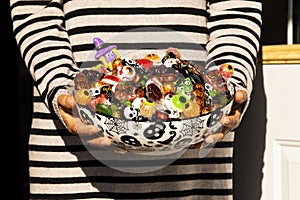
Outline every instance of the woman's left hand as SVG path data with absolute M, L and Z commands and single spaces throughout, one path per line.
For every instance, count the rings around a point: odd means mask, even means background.
M 222 140 L 227 133 L 235 129 L 240 125 L 242 110 L 244 104 L 247 99 L 248 96 L 246 91 L 244 90 L 237 90 L 235 95 L 234 98 L 234 102 L 230 114 L 223 117 L 220 122 L 223 125 L 222 132 L 215 133 L 207 135 L 204 140 L 204 141 L 199 143 L 192 146 L 192 148 L 201 148 L 201 146 L 204 146 L 204 142 L 206 144 L 210 144 L 215 143 Z

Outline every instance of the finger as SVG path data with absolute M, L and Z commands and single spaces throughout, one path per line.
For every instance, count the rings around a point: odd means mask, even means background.
M 97 137 L 99 138 L 95 138 L 87 141 L 88 144 L 95 146 L 102 146 L 100 147 L 106 146 L 110 146 L 112 142 L 109 138 L 105 137 Z
M 123 154 L 127 152 L 127 150 L 126 149 L 118 148 L 119 149 L 115 149 L 114 152 L 116 153 Z
M 204 140 L 206 144 L 207 143 L 208 144 L 215 143 L 222 140 L 224 138 L 225 134 L 222 132 L 220 133 L 216 133 L 208 135 Z
M 100 129 L 95 126 L 90 124 L 86 124 L 82 122 L 80 118 L 73 118 L 74 123 L 70 125 L 72 126 L 74 131 L 78 134 L 85 137 L 92 136 L 93 136 L 99 133 L 100 131 Z
M 92 125 L 88 125 L 83 123 L 80 118 L 74 118 L 72 114 L 69 113 L 64 111 L 65 110 L 60 110 L 61 115 L 64 121 L 69 132 L 73 133 L 80 134 L 83 136 L 91 136 L 96 134 L 100 131 L 96 126 Z
M 239 126 L 241 114 L 240 110 L 235 110 L 232 115 L 230 115 L 222 117 L 221 122 L 220 120 L 221 124 L 225 127 L 229 127 L 227 128 L 233 129 Z
M 75 102 L 72 96 L 71 95 L 61 94 L 63 95 L 59 95 L 57 99 L 57 102 L 59 106 L 65 109 L 72 110 L 75 104 Z
M 235 102 L 239 104 L 240 104 L 246 101 L 248 97 L 247 96 L 247 92 L 244 90 L 237 90 L 235 96 Z
M 71 95 L 67 95 L 63 94 L 58 96 L 57 100 L 58 104 L 60 107 L 60 112 L 61 116 L 64 121 L 69 132 L 74 133 L 80 134 L 84 136 L 91 136 L 96 134 L 100 131 L 99 130 L 98 128 L 92 125 L 88 125 L 83 123 L 80 119 L 81 118 L 74 117 L 75 112 L 73 112 L 73 107 L 75 103 L 74 99 Z

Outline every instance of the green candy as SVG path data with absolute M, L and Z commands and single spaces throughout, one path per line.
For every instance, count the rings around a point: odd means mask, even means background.
M 110 105 L 106 105 L 101 103 L 98 103 L 96 106 L 97 113 L 98 113 L 105 116 L 110 116 L 110 118 L 113 114 L 113 111 Z
M 173 96 L 172 99 L 172 103 L 175 108 L 176 109 L 181 112 L 184 110 L 186 103 L 190 102 L 189 101 L 189 98 L 186 96 L 182 94 L 177 94 Z

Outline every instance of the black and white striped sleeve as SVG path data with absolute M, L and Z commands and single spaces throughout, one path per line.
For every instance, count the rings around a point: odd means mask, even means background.
M 36 86 L 46 104 L 50 110 L 55 111 L 58 115 L 58 109 L 54 106 L 56 97 L 60 93 L 67 93 L 71 92 L 64 88 L 69 82 L 73 80 L 75 73 L 78 69 L 74 61 L 69 40 L 68 35 L 64 28 L 64 14 L 62 10 L 62 0 L 58 0 L 48 1 L 50 0 L 40 1 L 12 0 L 10 2 L 13 25 L 15 37 L 25 63 L 32 76 Z
M 231 63 L 235 68 L 234 73 L 230 81 L 239 89 L 247 90 L 248 94 L 248 100 L 245 106 L 244 112 L 248 106 L 253 88 L 253 82 L 256 75 L 257 59 L 260 46 L 260 41 L 262 21 L 262 3 L 258 0 L 208 0 L 208 9 L 209 15 L 207 24 L 210 36 L 209 41 L 207 44 L 207 49 L 209 56 L 207 63 L 208 66 L 218 66 L 224 63 Z

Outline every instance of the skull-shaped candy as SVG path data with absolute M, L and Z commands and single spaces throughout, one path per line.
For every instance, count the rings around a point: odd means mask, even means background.
M 91 88 L 89 89 L 92 95 L 92 97 L 98 97 L 96 96 L 100 95 L 101 92 L 100 88 L 96 87 L 97 88 Z
M 127 119 L 132 120 L 139 121 L 143 119 L 143 117 L 140 113 L 139 110 L 131 106 L 128 106 L 124 108 L 123 113 L 123 114 L 126 120 Z

